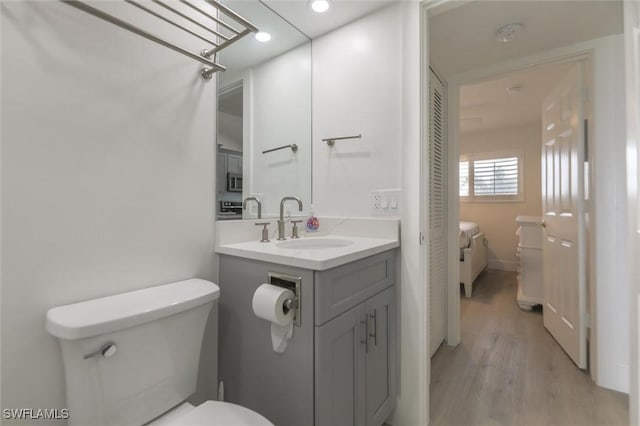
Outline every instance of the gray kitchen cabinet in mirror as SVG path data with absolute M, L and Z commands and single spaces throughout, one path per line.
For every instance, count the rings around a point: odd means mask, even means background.
M 261 42 L 251 35 L 228 47 L 219 56 L 219 61 L 227 66 L 227 71 L 218 74 L 217 148 L 217 220 L 226 220 L 257 217 L 257 204 L 252 201 L 246 210 L 242 210 L 242 201 L 248 197 L 258 197 L 262 204 L 262 218 L 278 217 L 281 198 L 288 196 L 298 196 L 307 211 L 311 203 L 311 46 L 310 39 L 258 0 L 228 0 L 223 2 L 272 37 L 266 42 Z M 297 208 L 290 213 L 299 214 Z M 292 208 L 288 205 L 285 214 Z

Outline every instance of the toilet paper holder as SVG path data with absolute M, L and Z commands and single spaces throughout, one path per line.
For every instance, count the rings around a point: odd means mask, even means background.
M 283 305 L 285 309 L 285 313 L 288 313 L 288 311 L 297 309 L 299 304 L 298 298 L 294 297 L 295 298 L 289 298 L 284 301 Z
M 294 293 L 295 297 L 284 300 L 283 308 L 287 310 L 295 310 L 294 315 L 294 324 L 297 326 L 301 326 L 301 285 L 302 277 L 275 272 L 268 272 L 268 283 L 277 286 L 286 288 L 290 290 Z

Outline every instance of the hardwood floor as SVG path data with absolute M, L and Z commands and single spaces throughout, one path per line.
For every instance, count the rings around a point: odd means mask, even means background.
M 456 347 L 442 345 L 432 359 L 431 410 L 431 425 L 445 426 L 468 425 L 524 425 L 528 426 L 549 425 L 565 426 L 572 425 L 628 425 L 628 399 L 627 395 L 597 387 L 586 372 L 578 369 L 544 328 L 540 309 L 529 312 L 520 310 L 516 302 L 516 273 L 497 271 L 486 271 L 475 281 L 472 299 L 466 299 L 461 291 L 461 344 Z

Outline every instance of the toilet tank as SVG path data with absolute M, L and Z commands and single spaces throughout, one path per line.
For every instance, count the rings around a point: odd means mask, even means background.
M 205 325 L 211 308 L 220 295 L 218 285 L 197 278 L 54 308 L 47 312 L 46 329 L 60 340 L 64 365 L 70 425 L 141 425 L 160 415 L 186 399 L 196 391 L 198 365 Z

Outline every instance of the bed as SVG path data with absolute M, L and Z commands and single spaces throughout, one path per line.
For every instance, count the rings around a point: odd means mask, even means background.
M 478 224 L 472 222 L 460 221 L 459 243 L 460 247 L 460 281 L 464 286 L 466 298 L 471 297 L 473 284 L 478 275 L 486 268 L 488 261 L 488 243 L 483 232 L 480 231 Z

